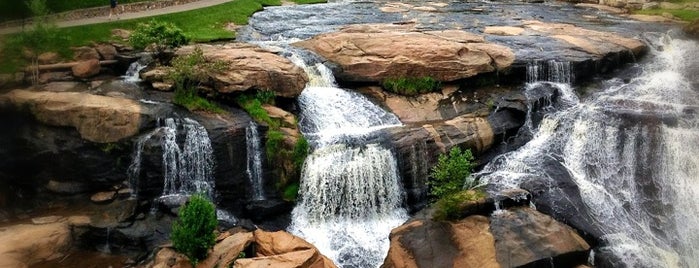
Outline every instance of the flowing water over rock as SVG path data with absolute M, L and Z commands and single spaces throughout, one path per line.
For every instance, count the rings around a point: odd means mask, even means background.
M 395 157 L 392 151 L 380 144 L 381 136 L 376 130 L 401 124 L 394 114 L 385 112 L 361 95 L 335 87 L 333 76 L 322 63 L 311 68 L 297 58 L 295 62 L 307 70 L 311 81 L 299 98 L 301 113 L 300 126 L 303 133 L 314 146 L 314 150 L 306 160 L 301 177 L 300 200 L 292 213 L 292 223 L 289 230 L 314 244 L 321 252 L 342 267 L 377 267 L 382 263 L 389 246 L 388 235 L 391 229 L 400 225 L 407 219 L 407 213 L 403 206 L 405 197 L 402 187 Z
M 640 76 L 625 84 L 619 78 L 604 82 L 605 88 L 579 102 L 561 106 L 551 111 L 538 123 L 532 140 L 518 150 L 501 156 L 490 163 L 477 176 L 489 183 L 489 191 L 496 192 L 512 188 L 523 188 L 532 192 L 538 208 L 565 220 L 579 229 L 600 238 L 602 244 L 596 250 L 596 256 L 604 261 L 600 266 L 659 267 L 696 267 L 699 263 L 699 207 L 695 198 L 699 192 L 699 162 L 696 157 L 699 147 L 699 120 L 696 113 L 699 106 L 698 82 L 696 73 L 699 68 L 699 58 L 686 56 L 699 54 L 699 47 L 696 42 L 673 39 L 666 36 L 659 41 L 662 51 L 652 51 L 652 60 L 643 64 Z
M 140 71 L 147 67 L 147 65 L 143 65 L 140 61 L 136 61 L 132 63 L 131 63 L 128 68 L 126 72 L 122 77 L 125 82 L 129 82 L 134 83 L 139 82 L 141 81 L 140 76 Z
M 263 185 L 262 156 L 262 152 L 260 148 L 261 144 L 260 138 L 258 132 L 258 125 L 253 122 L 246 128 L 246 139 L 247 167 L 246 172 L 250 180 L 253 192 L 253 200 L 265 200 Z
M 133 160 L 128 170 L 129 180 L 135 192 L 137 192 L 138 180 L 141 170 L 141 157 L 145 144 L 157 134 L 160 138 L 160 144 L 162 151 L 163 175 L 163 190 L 161 198 L 168 199 L 177 196 L 201 193 L 213 198 L 214 190 L 213 170 L 214 166 L 213 151 L 206 129 L 194 120 L 187 118 L 181 119 L 167 118 L 160 127 L 141 137 L 137 142 Z

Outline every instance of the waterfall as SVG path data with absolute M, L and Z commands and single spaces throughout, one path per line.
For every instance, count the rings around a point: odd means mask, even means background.
M 527 63 L 526 72 L 526 80 L 528 83 L 532 83 L 540 81 L 546 81 L 558 83 L 571 84 L 573 83 L 572 64 L 566 61 L 562 62 L 554 60 L 550 60 L 548 61 L 533 61 Z
M 297 59 L 293 60 L 307 71 L 311 81 L 299 98 L 301 112 L 299 123 L 302 132 L 309 140 L 314 150 L 307 158 L 302 171 L 299 202 L 292 212 L 292 222 L 289 231 L 307 240 L 341 267 L 377 267 L 383 262 L 389 246 L 388 236 L 391 230 L 407 220 L 407 213 L 403 205 L 405 197 L 401 183 L 396 158 L 391 150 L 381 145 L 382 135 L 376 130 L 401 124 L 396 116 L 383 110 L 372 103 L 362 95 L 337 88 L 330 71 L 320 63 L 312 68 Z
M 246 142 L 247 164 L 246 172 L 250 181 L 253 192 L 253 200 L 264 200 L 265 198 L 263 186 L 262 156 L 262 152 L 260 148 L 260 138 L 258 132 L 258 125 L 252 122 L 246 128 Z
M 142 65 L 140 61 L 136 61 L 132 63 L 131 63 L 128 68 L 126 72 L 122 77 L 124 81 L 129 82 L 135 83 L 141 81 L 140 76 L 140 71 L 147 67 L 147 65 Z
M 156 134 L 160 135 L 160 143 L 162 151 L 163 179 L 163 189 L 162 196 L 185 195 L 196 193 L 202 193 L 212 198 L 214 193 L 213 170 L 214 166 L 213 151 L 206 129 L 194 120 L 187 118 L 181 119 L 167 118 L 162 125 L 138 139 L 132 162 L 129 167 L 128 172 L 129 181 L 136 194 L 138 190 L 138 181 L 141 171 L 142 152 L 146 143 Z M 184 134 L 184 140 L 181 140 L 180 132 Z
M 534 197 L 535 203 L 544 205 L 569 222 L 599 234 L 601 245 L 596 249 L 595 256 L 605 255 L 612 266 L 623 265 L 630 267 L 696 267 L 699 263 L 699 207 L 695 198 L 699 193 L 699 161 L 696 156 L 699 151 L 699 119 L 697 113 L 699 102 L 696 73 L 699 68 L 699 58 L 686 55 L 699 55 L 699 47 L 696 42 L 663 37 L 663 51 L 652 51 L 650 62 L 645 63 L 641 75 L 625 84 L 618 79 L 607 82 L 608 87 L 577 103 L 550 110 L 535 129 L 532 140 L 517 150 L 500 156 L 487 165 L 477 176 L 489 185 L 489 191 L 496 192 L 512 188 L 544 187 L 544 191 Z M 566 184 L 571 184 L 578 189 L 574 192 Z

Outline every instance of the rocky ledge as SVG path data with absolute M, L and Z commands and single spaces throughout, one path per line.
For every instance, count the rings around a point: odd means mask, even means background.
M 514 54 L 509 48 L 499 45 L 486 42 L 483 36 L 460 30 L 426 31 L 418 31 L 415 24 L 368 24 L 347 26 L 336 32 L 319 35 L 308 40 L 295 43 L 294 45 L 308 49 L 322 56 L 340 67 L 335 69 L 335 74 L 340 80 L 359 82 L 380 82 L 389 78 L 430 76 L 440 81 L 453 81 L 470 77 L 483 73 L 506 70 L 514 60 Z

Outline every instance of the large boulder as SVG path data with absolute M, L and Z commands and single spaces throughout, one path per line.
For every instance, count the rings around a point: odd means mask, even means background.
M 327 267 L 332 268 L 337 267 L 328 259 L 319 253 L 315 247 L 302 239 L 283 231 L 275 232 L 267 232 L 259 229 L 253 232 L 238 232 L 232 235 L 225 233 L 221 235 L 219 240 L 206 259 L 200 261 L 196 268 L 232 267 L 274 267 L 323 268 Z M 183 255 L 170 248 L 166 247 L 159 250 L 149 267 L 157 268 L 174 267 L 186 268 L 192 267 Z M 250 253 L 247 249 L 253 242 L 255 246 L 251 248 L 253 256 L 245 256 L 241 258 L 241 253 L 245 252 Z
M 81 61 L 71 67 L 72 72 L 75 77 L 82 78 L 88 78 L 97 75 L 100 71 L 100 63 L 98 59 L 90 59 L 88 60 Z
M 549 216 L 527 207 L 519 207 L 494 213 L 491 219 L 490 230 L 495 238 L 495 247 L 498 253 L 497 260 L 503 267 L 515 267 L 565 254 L 577 254 L 579 258 L 585 259 L 590 248 L 589 244 L 570 227 L 559 222 Z
M 281 231 L 275 232 L 267 232 L 259 229 L 254 231 L 255 243 L 256 243 L 255 252 L 256 257 L 250 258 L 245 258 L 236 260 L 234 266 L 243 268 L 256 267 L 298 267 L 311 268 L 336 267 L 331 260 L 324 256 L 312 245 L 304 240 L 289 233 Z
M 555 263 L 557 267 L 574 267 L 587 262 L 587 256 L 590 246 L 572 228 L 528 207 L 515 207 L 494 212 L 490 217 L 475 215 L 453 222 L 441 222 L 428 219 L 416 219 L 392 230 L 390 237 L 391 245 L 383 267 L 517 267 L 525 265 L 529 267 L 538 267 Z
M 69 249 L 72 241 L 70 224 L 65 221 L 59 221 L 45 224 L 24 224 L 7 227 L 0 229 L 0 261 L 0 267 L 8 267 L 25 268 L 40 262 L 59 258 L 65 256 Z
M 45 124 L 56 126 L 65 126 L 74 127 L 84 139 L 94 142 L 102 143 L 115 142 L 125 138 L 131 137 L 138 133 L 142 121 L 152 112 L 141 106 L 139 102 L 128 99 L 108 97 L 78 92 L 55 92 L 20 90 L 14 90 L 0 96 L 0 106 L 11 106 L 27 108 L 37 120 Z
M 221 93 L 227 93 L 251 90 L 271 90 L 278 96 L 292 98 L 297 97 L 308 82 L 308 78 L 303 69 L 297 66 L 287 59 L 255 45 L 240 43 L 234 43 L 223 45 L 196 45 L 202 50 L 205 57 L 210 60 L 219 60 L 225 62 L 227 69 L 223 72 L 211 75 L 211 82 L 214 89 Z M 180 55 L 191 54 L 196 46 L 187 46 L 179 49 L 175 54 Z
M 411 24 L 365 24 L 347 26 L 336 32 L 318 35 L 308 40 L 295 43 L 294 45 L 308 49 L 322 56 L 339 67 L 336 74 L 341 80 L 361 82 L 380 82 L 388 78 L 411 77 L 432 77 L 440 81 L 453 81 L 474 76 L 478 74 L 505 70 L 511 65 L 515 58 L 514 54 L 509 48 L 499 45 L 487 43 L 482 36 L 459 30 L 429 31 L 420 32 Z
M 438 222 L 427 220 L 419 220 L 408 223 L 393 230 L 390 235 L 390 246 L 388 254 L 382 267 L 386 268 L 395 267 L 407 268 L 428 267 L 501 267 L 497 264 L 494 237 L 489 231 L 489 220 L 483 216 L 472 216 L 456 222 Z

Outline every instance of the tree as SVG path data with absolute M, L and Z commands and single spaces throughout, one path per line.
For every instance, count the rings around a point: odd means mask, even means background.
M 173 225 L 171 237 L 174 247 L 177 251 L 187 256 L 189 260 L 194 266 L 208 255 L 208 250 L 212 248 L 215 243 L 215 236 L 214 231 L 218 224 L 214 206 L 207 198 L 202 195 L 198 194 L 190 197 L 189 201 L 179 210 L 179 218 Z
M 442 154 L 439 156 L 437 165 L 433 167 L 431 175 L 432 178 L 429 182 L 431 189 L 430 193 L 435 197 L 439 198 L 456 193 L 465 188 L 467 189 L 477 187 L 477 182 L 470 176 L 473 166 L 472 162 L 474 159 L 470 150 L 462 151 L 459 147 L 455 147 L 450 150 L 448 154 Z

